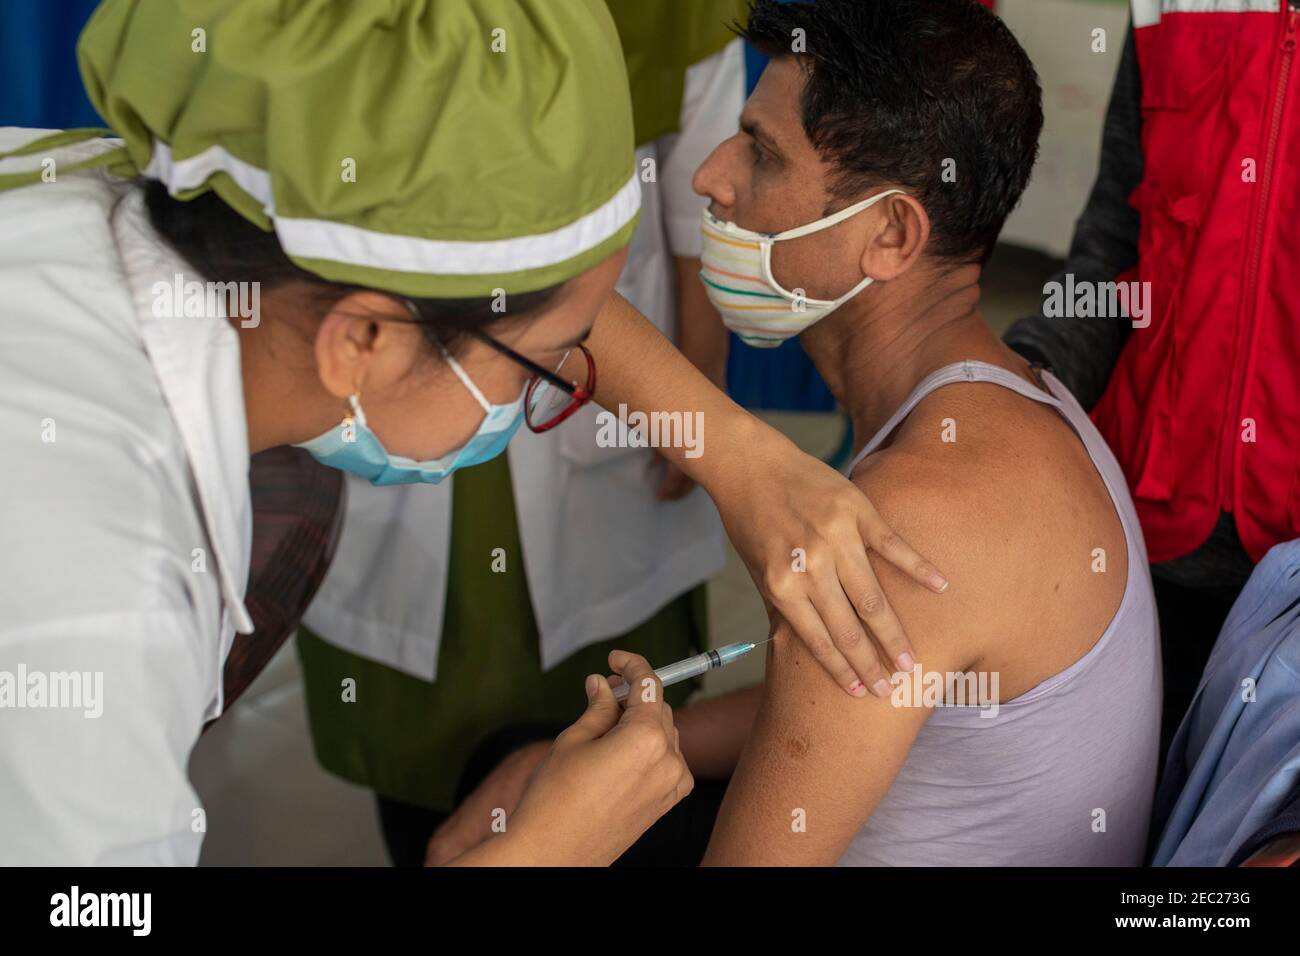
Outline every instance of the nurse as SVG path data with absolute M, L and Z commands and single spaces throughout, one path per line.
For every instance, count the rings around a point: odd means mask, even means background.
M 589 672 L 605 672 L 610 649 L 630 650 L 656 664 L 679 660 L 708 648 L 705 583 L 725 565 L 725 538 L 715 507 L 702 490 L 685 488 L 666 501 L 682 474 L 663 467 L 654 449 L 612 446 L 597 441 L 605 412 L 592 402 L 556 429 L 537 434 L 524 428 L 501 456 L 438 485 L 375 488 L 360 478 L 349 479 L 343 534 L 333 563 L 297 635 L 307 713 L 316 759 L 329 772 L 374 791 L 385 842 L 395 865 L 423 865 L 433 830 L 450 814 L 469 757 L 491 733 L 509 725 L 564 726 L 582 709 L 577 689 Z M 707 202 L 691 188 L 696 168 L 718 145 L 736 133 L 744 98 L 743 42 L 728 27 L 745 14 L 746 0 L 606 0 L 628 69 L 642 209 L 616 289 L 718 385 L 724 381 L 727 333 L 700 283 L 701 216 Z M 665 700 L 676 709 L 699 687 L 689 681 L 666 689 Z M 342 701 L 337 689 L 344 677 L 356 680 L 357 698 Z
M 249 454 L 283 444 L 303 445 L 321 461 L 380 484 L 431 482 L 499 454 L 519 427 L 550 428 L 597 394 L 606 407 L 705 414 L 710 453 L 695 459 L 669 448 L 664 455 L 708 491 L 761 589 L 852 693 L 906 648 L 869 572 L 864 542 L 937 590 L 939 574 L 893 536 L 851 485 L 736 408 L 613 291 L 639 208 L 627 83 L 612 22 L 599 0 L 372 4 L 226 2 L 215 14 L 201 4 L 106 0 L 83 33 L 78 52 L 90 99 L 121 141 L 89 140 L 84 132 L 0 131 L 0 445 L 6 453 L 0 475 L 0 671 L 29 674 L 28 685 L 0 700 L 0 842 L 6 863 L 195 863 L 206 822 L 185 767 L 204 721 L 222 712 L 221 667 L 235 636 L 253 626 L 243 602 L 250 550 Z M 692 787 L 661 693 L 619 710 L 603 677 L 589 677 L 589 709 L 557 742 L 501 839 L 458 859 L 467 864 L 608 863 Z M 653 679 L 645 660 L 614 652 L 609 666 L 633 684 Z M 79 705 L 81 686 L 103 687 L 94 710 Z M 794 548 L 803 549 L 808 572 L 790 573 Z

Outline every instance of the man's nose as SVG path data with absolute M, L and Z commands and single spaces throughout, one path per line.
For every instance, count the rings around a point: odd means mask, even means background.
M 730 207 L 735 201 L 735 190 L 730 176 L 727 172 L 729 167 L 727 162 L 728 148 L 735 136 L 716 147 L 697 170 L 693 178 L 692 186 L 696 193 L 711 200 L 713 206 Z

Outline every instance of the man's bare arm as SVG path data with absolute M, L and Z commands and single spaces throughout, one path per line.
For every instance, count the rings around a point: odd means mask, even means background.
M 897 706 L 889 699 L 846 700 L 803 645 L 780 626 L 769 650 L 765 695 L 725 799 L 704 861 L 705 865 L 829 865 L 835 862 L 887 793 L 931 711 L 925 707 Z M 953 569 L 950 601 L 916 600 L 904 577 L 873 558 L 883 586 L 915 643 L 919 665 L 927 672 L 965 671 L 979 655 L 980 638 L 972 629 L 991 602 L 984 585 L 990 570 L 978 568 L 984 556 L 963 545 L 979 520 L 961 516 L 963 507 L 948 487 L 898 468 L 868 468 L 856 479 L 899 529 Z
M 763 696 L 762 684 L 694 702 L 676 711 L 675 724 L 679 732 L 681 751 L 693 775 L 698 779 L 725 780 L 735 771 L 741 752 L 750 733 Z

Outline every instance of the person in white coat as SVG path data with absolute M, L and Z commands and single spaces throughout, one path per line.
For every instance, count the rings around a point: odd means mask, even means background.
M 938 573 L 898 541 L 853 487 L 731 404 L 613 290 L 639 206 L 625 77 L 607 10 L 596 0 L 567 3 L 339 5 L 232 0 L 196 24 L 186 5 L 106 0 L 85 29 L 77 50 L 89 95 L 118 138 L 93 140 L 86 131 L 0 130 L 0 543 L 0 863 L 195 863 L 206 822 L 185 766 L 204 721 L 222 712 L 221 663 L 251 621 L 243 602 L 250 556 L 249 455 L 288 443 L 375 483 L 433 482 L 499 453 L 525 420 L 534 429 L 589 401 L 598 366 L 600 401 L 633 410 L 701 411 L 721 434 L 701 459 L 663 451 L 715 499 L 731 537 L 778 610 L 816 644 L 842 603 L 851 610 L 875 584 L 861 576 L 868 544 L 927 582 Z M 691 787 L 661 693 L 619 709 L 603 676 L 588 676 L 589 708 L 558 740 L 502 837 L 458 858 L 464 864 L 609 862 Z M 846 655 L 821 647 L 838 679 L 865 665 L 860 631 Z M 609 666 L 625 679 L 657 686 L 643 658 L 612 653 Z M 810 574 L 783 573 L 794 541 L 810 548 Z M 589 359 L 582 382 L 553 373 L 570 353 Z
M 419 865 L 436 826 L 450 814 L 467 760 L 479 743 L 503 726 L 524 722 L 563 727 L 583 708 L 578 685 L 618 647 L 662 665 L 708 648 L 704 582 L 724 567 L 725 551 L 721 522 L 711 501 L 650 448 L 608 444 L 600 423 L 611 415 L 590 404 L 553 432 L 520 434 L 505 455 L 441 484 L 379 489 L 356 477 L 348 481 L 345 530 L 329 573 L 307 614 L 298 638 L 314 752 L 325 770 L 374 791 L 389 857 L 398 865 Z M 743 45 L 728 27 L 744 10 L 737 0 L 664 0 L 650 8 L 638 0 L 607 0 L 629 68 L 643 208 L 616 289 L 720 387 L 724 387 L 727 334 L 699 279 L 703 199 L 691 188 L 696 167 L 736 130 L 745 90 Z M 672 69 L 678 73 L 678 116 L 665 115 L 671 92 L 658 79 Z M 666 690 L 668 704 L 679 708 L 699 685 L 697 680 Z M 687 454 L 703 453 L 708 437 L 694 427 L 680 435 L 697 443 Z M 344 680 L 356 692 L 341 695 Z

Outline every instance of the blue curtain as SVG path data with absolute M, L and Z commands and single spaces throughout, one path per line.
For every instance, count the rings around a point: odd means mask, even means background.
M 97 0 L 59 0 L 55 3 L 30 0 L 6 0 L 0 3 L 0 125 L 53 129 L 104 125 L 85 95 L 76 62 L 75 45 L 82 28 L 97 4 Z

